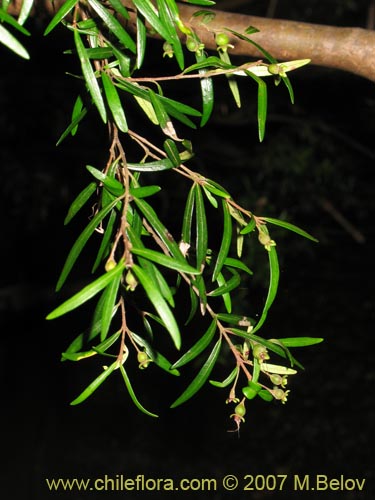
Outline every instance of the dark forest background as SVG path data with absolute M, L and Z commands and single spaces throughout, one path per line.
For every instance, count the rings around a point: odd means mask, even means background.
M 55 143 L 66 126 L 81 83 L 65 73 L 74 70 L 75 60 L 62 52 L 73 44 L 68 36 L 60 30 L 44 40 L 42 20 L 29 22 L 31 62 L 22 61 L 1 47 L 0 92 L 1 250 L 0 296 L 2 408 L 2 475 L 0 488 L 6 498 L 27 499 L 106 497 L 106 493 L 50 493 L 44 478 L 114 476 L 118 473 L 128 477 L 197 478 L 236 475 L 241 479 L 247 474 L 325 474 L 332 478 L 366 478 L 364 492 L 308 492 L 307 498 L 371 499 L 374 494 L 374 453 L 373 442 L 375 370 L 373 361 L 374 289 L 374 169 L 375 83 L 345 73 L 311 66 L 292 75 L 297 104 L 290 106 L 285 88 L 270 88 L 266 141 L 257 143 L 255 86 L 241 83 L 244 104 L 242 110 L 236 110 L 224 81 L 216 90 L 217 101 L 211 126 L 191 134 L 197 155 L 196 168 L 224 184 L 235 198 L 258 214 L 285 218 L 311 232 L 321 242 L 316 245 L 284 231 L 274 231 L 281 262 L 280 292 L 264 330 L 270 338 L 297 335 L 324 337 L 325 343 L 302 350 L 298 357 L 307 369 L 290 382 L 291 393 L 287 405 L 249 404 L 240 438 L 226 430 L 233 428 L 223 391 L 208 386 L 185 406 L 171 411 L 167 408 L 198 366 L 183 374 L 181 381 L 171 380 L 153 368 L 141 373 L 134 383 L 145 406 L 160 413 L 160 419 L 152 419 L 136 411 L 120 382 L 110 381 L 82 406 L 70 407 L 69 402 L 97 372 L 94 365 L 60 363 L 60 354 L 87 323 L 86 311 L 50 323 L 43 318 L 87 277 L 85 261 L 67 289 L 55 297 L 54 286 L 66 254 L 82 226 L 83 218 L 66 228 L 62 222 L 71 200 L 89 182 L 84 167 L 87 163 L 100 167 L 106 158 L 106 132 L 92 112 L 77 136 L 56 148 Z M 370 1 L 248 2 L 232 0 L 234 11 L 343 26 L 371 26 Z M 204 494 L 209 498 L 299 498 L 287 485 L 283 493 L 216 491 Z M 249 255 L 249 265 L 257 264 L 259 271 L 250 289 L 255 301 L 264 299 L 266 282 L 256 255 Z M 179 189 L 173 189 L 173 195 L 163 198 L 161 207 L 166 215 L 179 210 Z M 154 71 L 160 69 L 161 54 L 157 46 L 149 67 Z M 192 105 L 199 106 L 196 92 L 182 86 L 177 91 L 190 96 Z M 149 498 L 174 497 L 173 493 L 144 492 Z M 142 496 L 123 492 L 107 496 Z M 230 1 L 217 2 L 229 9 Z

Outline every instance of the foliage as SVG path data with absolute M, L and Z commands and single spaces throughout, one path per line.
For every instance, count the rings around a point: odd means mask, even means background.
M 57 291 L 62 288 L 95 232 L 102 236 L 91 271 L 99 274 L 89 284 L 50 313 L 46 319 L 55 319 L 81 306 L 96 297 L 92 320 L 87 330 L 79 334 L 62 354 L 62 360 L 78 361 L 96 356 L 109 361 L 102 371 L 70 404 L 76 405 L 87 399 L 117 370 L 121 373 L 126 388 L 135 405 L 147 415 L 157 416 L 142 406 L 133 389 L 127 361 L 130 356 L 136 356 L 140 370 L 156 365 L 172 375 L 178 375 L 181 368 L 201 356 L 206 358 L 193 380 L 170 407 L 175 408 L 193 397 L 209 380 L 212 385 L 222 388 L 230 387 L 227 402 L 236 404 L 232 416 L 238 429 L 245 416 L 245 402 L 258 396 L 265 401 L 279 400 L 284 403 L 289 391 L 285 389 L 288 375 L 295 375 L 301 366 L 289 349 L 318 343 L 323 339 L 303 337 L 268 339 L 258 336 L 278 291 L 279 268 L 276 244 L 268 230 L 274 224 L 316 242 L 308 233 L 286 221 L 257 216 L 237 203 L 223 186 L 186 166 L 194 161 L 194 149 L 186 135 L 189 128 L 203 127 L 209 122 L 215 102 L 214 87 L 219 79 L 227 82 L 236 106 L 242 106 L 237 78 L 246 78 L 258 88 L 257 115 L 259 141 L 264 139 L 267 114 L 267 81 L 284 84 L 293 103 L 293 89 L 287 73 L 305 64 L 308 60 L 279 63 L 259 46 L 265 60 L 236 65 L 230 59 L 229 33 L 254 45 L 251 35 L 257 30 L 250 26 L 244 34 L 227 29 L 211 33 L 217 44 L 217 54 L 208 54 L 196 33 L 180 18 L 177 4 L 170 0 L 133 0 L 133 7 L 128 9 L 118 0 L 107 2 L 69 0 L 63 4 L 45 29 L 47 36 L 60 24 L 72 33 L 74 48 L 68 52 L 79 59 L 83 90 L 74 103 L 70 122 L 57 143 L 76 135 L 83 120 L 88 116 L 97 116 L 107 126 L 110 142 L 106 165 L 87 165 L 88 183 L 71 205 L 65 220 L 66 225 L 90 202 L 94 207 L 92 216 L 70 250 L 57 283 Z M 241 258 L 248 245 L 263 247 L 269 266 L 268 293 L 258 320 L 235 312 L 236 295 L 245 278 L 254 274 Z M 181 177 L 187 184 L 187 193 L 180 224 L 180 236 L 176 239 L 158 209 L 158 194 L 162 187 L 154 181 L 162 174 Z M 161 49 L 165 60 L 173 60 L 175 75 L 145 76 L 143 71 L 148 55 L 148 34 L 157 34 L 164 41 Z M 203 329 L 200 338 L 175 361 L 170 361 L 158 348 L 158 339 L 164 329 L 178 351 L 190 343 L 181 335 L 181 328 L 194 320 Z M 198 111 L 188 103 L 168 96 L 163 85 L 189 79 L 201 92 L 202 108 Z M 225 380 L 220 382 L 209 378 L 224 348 L 232 354 L 232 365 Z M 32 5 L 28 1 L 16 23 L 6 12 L 6 4 L 0 12 L 2 21 L 26 35 L 23 25 Z M 135 107 L 135 116 L 144 115 L 157 128 L 156 139 L 143 136 L 132 116 Z M 212 14 L 207 8 L 215 3 L 207 0 L 191 0 L 198 8 L 196 15 L 209 31 Z M 1 24 L 2 42 L 21 57 L 28 57 L 26 50 Z M 189 306 L 184 319 L 176 309 L 187 294 Z M 281 359 L 280 364 L 269 364 L 270 354 Z

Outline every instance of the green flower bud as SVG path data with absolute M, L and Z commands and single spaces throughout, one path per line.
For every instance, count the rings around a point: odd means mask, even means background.
M 110 258 L 109 261 L 108 259 L 105 265 L 105 269 L 107 273 L 108 272 L 113 269 L 116 265 L 116 261 L 115 263 L 114 259 Z
M 229 43 L 229 38 L 227 34 L 225 33 L 217 33 L 215 37 L 215 41 L 218 46 L 227 46 Z
M 258 359 L 260 362 L 270 359 L 269 355 L 268 354 L 267 348 L 261 344 L 258 343 L 254 345 L 252 349 L 254 358 Z
M 148 366 L 151 361 L 151 359 L 150 359 L 145 351 L 139 351 L 137 355 L 137 359 L 139 363 L 139 367 L 140 369 L 144 369 L 148 367 Z

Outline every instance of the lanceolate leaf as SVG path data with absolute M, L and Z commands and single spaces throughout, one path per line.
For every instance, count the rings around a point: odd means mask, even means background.
M 278 287 L 279 279 L 279 266 L 278 261 L 277 252 L 275 247 L 270 247 L 270 250 L 267 252 L 269 257 L 270 275 L 270 279 L 267 297 L 261 316 L 258 322 L 252 331 L 254 333 L 261 328 L 267 316 L 269 308 L 270 308 L 276 296 Z
M 201 270 L 205 263 L 208 245 L 208 232 L 207 225 L 206 214 L 202 192 L 200 185 L 196 183 L 195 188 L 196 219 L 196 241 L 197 263 L 197 268 Z
M 83 43 L 80 37 L 79 33 L 76 28 L 74 31 L 74 38 L 83 73 L 88 89 L 93 100 L 96 106 L 103 121 L 106 122 L 107 118 L 105 106 L 97 80 L 90 61 Z
M 284 346 L 289 347 L 302 347 L 314 345 L 320 343 L 324 340 L 323 338 L 301 337 L 296 337 L 294 338 L 282 338 L 278 339 Z
M 56 146 L 60 145 L 65 138 L 70 134 L 74 135 L 78 125 L 86 115 L 88 111 L 85 107 L 79 112 L 80 113 L 73 118 L 72 117 L 72 121 L 59 138 L 56 144 Z
M 232 239 L 232 218 L 226 201 L 222 199 L 223 215 L 223 231 L 221 245 L 217 259 L 215 265 L 212 278 L 212 281 L 215 281 L 224 264 L 226 258 L 227 258 L 231 243 Z
M 161 294 L 159 289 L 148 275 L 142 268 L 135 264 L 134 263 L 132 270 L 140 282 L 148 297 L 158 313 L 170 335 L 177 349 L 180 349 L 181 345 L 181 338 L 178 326 L 175 318 L 163 296 Z
M 182 230 L 181 234 L 183 242 L 189 245 L 191 244 L 191 232 L 195 200 L 195 189 L 193 184 L 190 190 L 187 198 L 184 212 Z
M 262 219 L 270 223 L 284 228 L 294 232 L 302 236 L 315 242 L 318 242 L 318 240 L 308 233 L 300 228 L 286 221 L 281 220 L 267 217 L 262 217 Z
M 27 51 L 23 45 L 0 23 L 0 42 L 6 46 L 15 53 L 21 57 L 25 59 L 31 59 Z
M 103 21 L 111 32 L 117 37 L 119 41 L 123 43 L 125 47 L 135 54 L 136 52 L 136 45 L 132 39 L 117 19 L 97 0 L 88 0 L 89 4 L 95 11 Z
M 146 47 L 147 33 L 145 25 L 143 21 L 137 16 L 136 22 L 137 30 L 137 68 L 140 69 L 143 63 Z
M 221 382 L 216 381 L 212 380 L 209 380 L 210 384 L 214 386 L 219 388 L 223 388 L 227 387 L 230 383 L 234 381 L 238 373 L 240 367 L 236 366 L 229 375 L 226 379 Z
M 177 61 L 181 70 L 183 70 L 184 66 L 184 55 L 179 37 L 176 30 L 175 24 L 174 17 L 170 9 L 168 4 L 172 4 L 172 2 L 167 0 L 157 0 L 157 4 L 159 12 L 159 16 L 161 21 L 168 32 L 168 39 L 169 43 L 173 46 L 173 51 Z
M 113 364 L 108 367 L 88 386 L 86 388 L 79 396 L 70 403 L 73 406 L 81 403 L 84 401 L 96 391 L 99 387 L 109 376 L 116 369 L 118 365 L 116 360 Z
M 121 260 L 112 270 L 107 272 L 85 287 L 50 313 L 46 319 L 54 319 L 67 313 L 82 305 L 93 297 L 102 290 L 122 273 L 125 267 L 125 263 Z
M 120 370 L 124 380 L 126 387 L 133 402 L 139 410 L 146 414 L 146 415 L 157 418 L 158 416 L 144 408 L 137 398 L 133 389 L 131 385 L 130 380 L 125 370 L 123 365 L 120 365 Z
M 179 368 L 184 365 L 188 363 L 194 359 L 210 344 L 213 337 L 216 331 L 217 327 L 217 322 L 215 318 L 214 318 L 211 323 L 207 330 L 204 334 L 180 359 L 173 364 L 172 368 Z
M 160 34 L 163 39 L 170 41 L 169 33 L 167 29 L 158 16 L 157 11 L 153 5 L 150 0 L 133 0 L 133 2 L 139 12 L 141 13 L 154 29 L 156 32 Z
M 175 408 L 188 400 L 198 392 L 202 387 L 208 378 L 217 360 L 220 351 L 221 345 L 221 336 L 214 346 L 214 347 L 208 358 L 199 372 L 192 382 L 176 401 L 171 405 L 171 408 Z
M 191 274 L 199 274 L 200 272 L 191 266 L 186 262 L 179 260 L 156 251 L 144 248 L 138 248 L 132 247 L 132 253 L 139 255 L 160 265 L 180 272 Z
M 265 82 L 260 78 L 249 71 L 246 71 L 246 74 L 256 81 L 258 84 L 258 106 L 257 111 L 259 140 L 262 142 L 264 138 L 265 134 L 265 129 L 267 113 L 267 86 Z
M 161 368 L 169 373 L 175 376 L 179 376 L 180 372 L 176 369 L 172 369 L 172 365 L 161 353 L 157 351 L 152 347 L 151 347 L 147 341 L 133 332 L 132 331 L 132 336 L 136 343 L 141 346 L 144 347 L 146 352 L 155 364 Z
M 117 126 L 122 132 L 127 133 L 128 129 L 127 123 L 125 115 L 119 96 L 115 87 L 111 79 L 106 72 L 102 72 L 102 76 L 101 74 L 104 89 L 109 107 L 111 111 L 115 122 Z
M 228 293 L 234 289 L 238 287 L 241 282 L 240 276 L 239 275 L 236 271 L 232 270 L 233 276 L 221 286 L 220 286 L 207 294 L 211 297 L 213 297 L 220 296 L 226 293 Z
M 212 113 L 214 102 L 214 91 L 213 82 L 212 78 L 208 77 L 206 78 L 201 78 L 200 81 L 202 100 L 203 111 L 200 125 L 203 127 L 208 121 Z M 206 59 L 206 56 L 203 51 L 199 51 L 195 53 L 196 57 L 197 63 L 200 63 Z M 199 70 L 199 74 L 204 74 L 208 70 L 203 69 Z
M 90 222 L 84 230 L 80 235 L 74 244 L 69 253 L 55 289 L 58 290 L 61 288 L 80 254 L 89 239 L 99 224 L 104 218 L 114 207 L 118 201 L 117 198 L 97 213 Z
M 68 1 L 64 2 L 58 11 L 52 19 L 48 25 L 44 32 L 44 35 L 46 35 L 52 31 L 60 22 L 74 7 L 78 2 L 80 0 L 66 0 Z
M 108 334 L 110 327 L 113 315 L 113 313 L 118 292 L 120 285 L 122 274 L 120 271 L 107 286 L 104 293 L 104 301 L 102 315 L 102 325 L 100 339 L 103 342 L 106 338 Z
M 33 6 L 34 0 L 24 0 L 22 4 L 21 10 L 18 19 L 18 23 L 22 26 L 29 16 L 31 10 Z
M 253 275 L 253 273 L 245 263 L 238 259 L 227 257 L 224 262 L 225 267 L 231 267 L 239 269 L 245 272 L 250 275 Z
M 91 182 L 88 186 L 85 187 L 72 203 L 64 220 L 65 225 L 69 223 L 72 219 L 86 203 L 91 196 L 96 190 L 97 186 L 95 182 Z
M 167 170 L 173 168 L 174 168 L 174 164 L 167 158 L 163 158 L 165 159 L 150 162 L 142 163 L 128 163 L 127 166 L 131 171 L 146 172 L 150 172 Z
M 173 257 L 181 261 L 186 262 L 180 250 L 178 245 L 170 234 L 167 229 L 162 223 L 158 217 L 154 210 L 147 202 L 142 199 L 137 199 L 136 197 L 135 201 L 138 207 L 143 214 L 156 232 L 162 241 Z

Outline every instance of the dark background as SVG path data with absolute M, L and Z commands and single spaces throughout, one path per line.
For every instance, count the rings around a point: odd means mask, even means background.
M 84 164 L 102 165 L 106 157 L 106 132 L 92 112 L 78 136 L 55 148 L 56 140 L 67 125 L 74 98 L 80 90 L 78 81 L 64 73 L 75 67 L 72 58 L 61 53 L 72 41 L 58 30 L 46 40 L 42 36 L 43 22 L 32 21 L 31 62 L 21 61 L 2 48 L 0 82 L 0 147 L 2 229 L 1 234 L 2 269 L 0 283 L 3 458 L 1 489 L 10 498 L 34 499 L 121 496 L 140 497 L 142 493 L 49 493 L 44 478 L 123 476 L 135 478 L 139 473 L 151 478 L 218 478 L 218 491 L 203 493 L 210 498 L 298 498 L 301 494 L 292 490 L 293 474 L 366 479 L 364 492 L 304 492 L 307 498 L 371 499 L 374 493 L 373 425 L 375 412 L 373 390 L 375 380 L 372 349 L 374 313 L 373 257 L 374 249 L 374 204 L 373 187 L 375 96 L 373 83 L 342 72 L 310 67 L 292 76 L 297 102 L 292 107 L 282 86 L 270 90 L 269 113 L 266 138 L 261 146 L 257 141 L 255 99 L 257 90 L 249 84 L 241 84 L 244 106 L 239 112 L 231 103 L 225 82 L 215 90 L 217 99 L 212 125 L 192 135 L 198 157 L 196 168 L 223 183 L 240 203 L 259 213 L 275 217 L 282 216 L 308 230 L 321 241 L 316 245 L 284 231 L 274 231 L 281 262 L 280 292 L 263 332 L 267 337 L 304 336 L 325 337 L 325 343 L 300 351 L 298 358 L 307 368 L 290 382 L 291 393 L 287 405 L 250 403 L 240 437 L 226 431 L 233 428 L 224 392 L 209 386 L 181 408 L 168 411 L 168 406 L 192 377 L 197 366 L 174 381 L 151 368 L 141 373 L 134 383 L 145 406 L 161 414 L 159 419 L 149 418 L 135 410 L 120 381 L 109 382 L 82 406 L 72 407 L 68 404 L 97 372 L 97 365 L 60 363 L 60 354 L 87 322 L 86 311 L 50 323 L 44 320 L 47 313 L 73 291 L 86 276 L 85 261 L 65 292 L 55 296 L 53 288 L 65 257 L 87 215 L 65 229 L 62 221 L 70 202 L 87 182 Z M 369 2 L 308 2 L 269 2 L 268 9 L 275 8 L 275 16 L 329 24 L 367 26 Z M 289 474 L 283 492 L 241 491 L 247 474 Z M 233 2 L 238 11 L 265 15 L 264 2 Z M 226 474 L 237 474 L 241 484 L 237 492 L 226 492 L 219 483 Z M 250 292 L 261 299 L 266 293 L 262 262 Z M 164 213 L 178 212 L 178 188 L 171 198 L 160 199 Z M 333 217 L 338 211 L 354 227 L 346 229 Z M 149 498 L 173 497 L 173 492 L 158 493 L 144 492 Z M 190 93 L 194 105 L 195 93 L 183 86 L 177 92 Z M 158 66 L 158 51 L 152 69 Z M 249 254 L 249 264 L 258 257 Z

